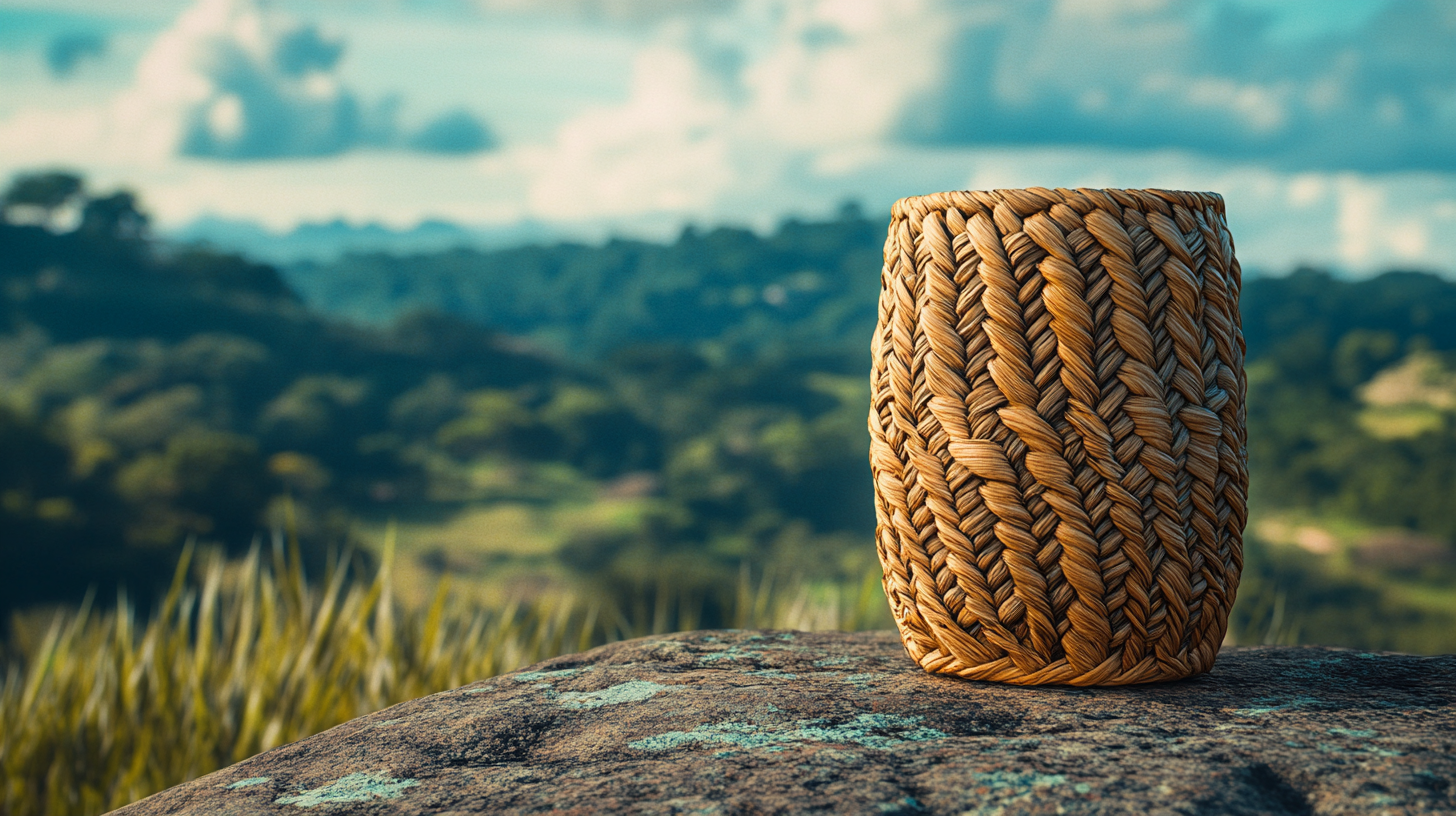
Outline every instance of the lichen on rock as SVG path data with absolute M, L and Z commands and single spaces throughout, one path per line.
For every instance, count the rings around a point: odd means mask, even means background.
M 124 816 L 287 813 L 313 807 L 329 813 L 432 814 L 571 812 L 693 813 L 1106 814 L 1139 813 L 1412 814 L 1456 813 L 1456 657 L 1427 658 L 1311 648 L 1228 649 L 1208 675 L 1174 683 L 1106 689 L 1032 688 L 969 682 L 925 674 L 905 656 L 894 633 L 724 632 L 687 633 L 618 643 L 392 707 L 153 796 L 119 811 Z

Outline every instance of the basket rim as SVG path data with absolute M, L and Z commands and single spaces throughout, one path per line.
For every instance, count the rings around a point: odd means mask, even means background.
M 973 209 L 990 209 L 1003 202 L 1023 217 L 1058 203 L 1076 199 L 1109 201 L 1146 212 L 1165 211 L 1170 205 L 1201 209 L 1211 207 L 1221 215 L 1225 214 L 1225 203 L 1222 194 L 1209 191 L 1193 191 L 1157 188 L 1093 188 L 1089 187 L 1067 188 L 1027 187 L 1023 188 L 966 189 L 922 194 L 900 198 L 891 207 L 892 216 L 897 217 L 913 212 L 955 206 Z

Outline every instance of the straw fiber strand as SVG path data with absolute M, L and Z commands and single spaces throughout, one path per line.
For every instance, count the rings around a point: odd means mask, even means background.
M 897 201 L 885 246 L 878 328 L 872 342 L 871 457 L 884 585 L 906 650 L 926 671 L 1018 684 L 1118 685 L 1177 679 L 1209 670 L 1218 652 L 1239 580 L 1247 489 L 1243 355 L 1238 309 L 1240 274 L 1219 195 L 1174 190 L 1031 189 L 940 193 Z

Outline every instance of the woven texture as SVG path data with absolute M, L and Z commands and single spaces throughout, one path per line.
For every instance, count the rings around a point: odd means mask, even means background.
M 1220 195 L 1187 191 L 1033 189 L 941 193 L 897 201 L 885 249 L 878 327 L 873 340 L 871 454 L 884 584 L 905 648 L 926 671 L 1019 684 L 1119 685 L 1181 678 L 1211 669 L 1225 632 L 1241 569 L 1247 488 L 1243 354 L 1238 308 L 1240 277 Z

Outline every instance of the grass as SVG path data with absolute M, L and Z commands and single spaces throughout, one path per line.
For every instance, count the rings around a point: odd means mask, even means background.
M 34 614 L 17 618 L 8 645 L 14 659 L 0 683 L 0 811 L 7 816 L 100 813 L 387 706 L 617 639 L 699 626 L 710 603 L 716 607 L 715 620 L 740 628 L 841 629 L 888 628 L 892 625 L 874 572 L 862 582 L 840 585 L 744 573 L 714 598 L 689 597 L 667 585 L 643 584 L 633 595 L 640 602 L 624 610 L 601 601 L 605 593 L 556 587 L 487 606 L 441 579 L 425 603 L 404 602 L 397 596 L 393 530 L 384 535 L 381 567 L 370 577 L 343 558 L 310 583 L 296 552 L 279 537 L 236 562 L 189 547 L 176 569 L 170 589 L 144 623 L 125 597 L 105 611 L 88 601 L 45 620 Z M 1309 643 L 1428 652 L 1456 650 L 1456 618 L 1400 603 L 1388 593 L 1326 573 L 1326 559 L 1292 547 L 1269 547 L 1251 540 L 1240 598 L 1232 616 L 1229 642 L 1248 645 Z
M 561 562 L 560 549 L 576 535 L 629 534 L 639 523 L 644 501 L 595 498 L 589 501 L 562 500 L 549 503 L 508 500 L 468 506 L 450 514 L 414 512 L 375 521 L 357 520 L 351 531 L 353 540 L 374 554 L 382 552 L 386 537 L 396 541 L 399 556 L 394 566 L 395 593 L 404 604 L 427 604 L 443 572 L 453 577 L 455 592 L 474 603 L 499 606 L 521 582 L 559 584 L 567 582 L 569 571 Z
M 1433 564 L 1414 570 L 1388 564 L 1359 562 L 1353 558 L 1351 527 L 1332 523 L 1318 527 L 1288 526 L 1296 533 L 1316 528 L 1321 536 L 1294 536 L 1304 543 L 1271 543 L 1260 535 L 1252 535 L 1245 542 L 1245 563 L 1237 602 L 1232 611 L 1226 645 L 1289 645 L 1314 644 L 1371 650 L 1427 654 L 1456 653 L 1456 568 Z M 1320 546 L 1311 550 L 1309 544 L 1318 541 Z
M 392 704 L 458 686 L 561 654 L 692 622 L 689 615 L 660 588 L 648 609 L 627 613 L 567 592 L 486 608 L 462 599 L 442 580 L 428 605 L 404 605 L 394 597 L 391 534 L 376 576 L 365 580 L 344 558 L 316 583 L 309 583 L 294 549 L 275 536 L 271 553 L 257 546 L 238 564 L 188 547 L 165 597 L 144 624 L 123 596 L 112 610 L 99 611 L 89 599 L 77 609 L 57 613 L 48 625 L 17 623 L 10 646 L 25 659 L 11 664 L 0 690 L 0 815 L 97 814 Z M 735 593 L 728 589 L 729 621 L 742 628 L 858 628 L 889 625 L 876 580 L 849 587 L 749 580 L 747 571 Z

